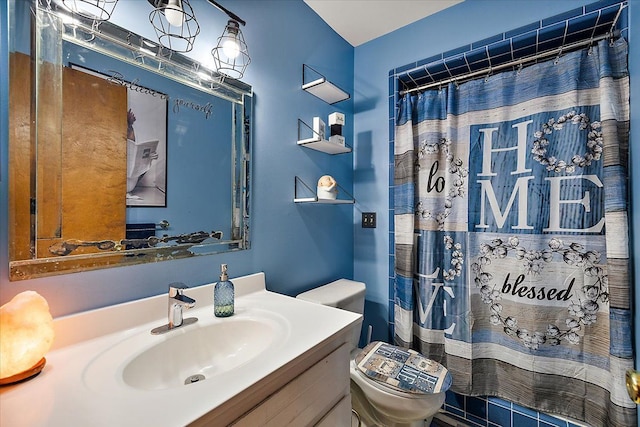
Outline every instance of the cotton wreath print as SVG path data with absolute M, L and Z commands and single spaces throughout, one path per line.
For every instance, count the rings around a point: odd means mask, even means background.
M 446 193 L 444 204 L 444 209 L 436 212 L 425 208 L 422 201 L 418 201 L 415 211 L 418 218 L 425 220 L 432 220 L 437 222 L 439 230 L 444 230 L 444 224 L 447 217 L 451 214 L 451 210 L 453 206 L 453 200 L 458 197 L 465 197 L 465 181 L 468 175 L 468 168 L 464 167 L 464 162 L 459 158 L 454 157 L 451 147 L 451 141 L 446 138 L 442 138 L 437 142 L 422 141 L 417 152 L 415 165 L 416 173 L 421 169 L 421 160 L 430 155 L 437 154 L 441 152 L 446 155 L 446 168 L 447 178 L 438 178 L 435 185 L 436 187 L 441 184 L 443 190 L 445 181 L 451 179 L 453 184 Z
M 600 160 L 603 150 L 604 145 L 600 122 L 596 121 L 591 122 L 590 118 L 584 113 L 579 114 L 572 110 L 566 114 L 560 116 L 557 120 L 552 118 L 542 125 L 541 129 L 534 133 L 533 147 L 531 151 L 534 160 L 546 167 L 547 171 L 552 171 L 556 173 L 563 172 L 570 174 L 575 172 L 577 167 L 583 168 L 590 165 L 594 161 Z M 562 160 L 548 154 L 548 148 L 550 144 L 548 137 L 555 132 L 563 129 L 568 124 L 572 124 L 578 126 L 580 131 L 588 130 L 587 135 L 586 152 L 583 154 L 574 154 L 570 160 Z
M 550 239 L 546 248 L 539 250 L 528 249 L 522 246 L 518 237 L 512 236 L 505 240 L 499 238 L 480 244 L 480 254 L 475 262 L 471 264 L 471 271 L 475 274 L 474 283 L 480 291 L 480 296 L 483 303 L 489 305 L 491 324 L 502 327 L 505 334 L 520 340 L 525 347 L 536 351 L 541 345 L 559 345 L 564 341 L 571 344 L 580 344 L 580 331 L 584 325 L 596 324 L 600 304 L 605 304 L 609 302 L 608 277 L 604 268 L 599 265 L 602 256 L 598 251 L 586 250 L 583 245 L 573 242 L 568 244 L 557 238 Z M 519 262 L 524 275 L 538 276 L 554 258 L 561 258 L 566 265 L 581 269 L 589 283 L 584 283 L 577 291 L 578 297 L 568 300 L 567 310 L 568 314 L 563 325 L 549 324 L 545 331 L 530 331 L 519 326 L 517 315 L 505 313 L 501 303 L 502 295 L 493 275 L 488 269 L 494 260 L 505 259 L 511 255 Z

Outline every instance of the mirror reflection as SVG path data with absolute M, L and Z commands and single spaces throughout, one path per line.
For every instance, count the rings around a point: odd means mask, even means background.
M 13 43 L 10 56 L 10 249 L 10 278 L 16 280 L 69 272 L 158 261 L 248 248 L 248 183 L 251 87 L 239 81 L 224 79 L 187 58 L 106 21 L 97 26 L 40 6 L 33 12 L 15 10 L 13 24 L 33 13 L 34 49 Z

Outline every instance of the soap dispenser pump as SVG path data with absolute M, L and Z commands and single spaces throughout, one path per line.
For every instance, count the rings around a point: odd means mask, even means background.
M 228 279 L 227 268 L 227 264 L 221 264 L 221 274 L 218 283 L 215 284 L 214 289 L 214 313 L 216 317 L 227 317 L 234 314 L 234 284 Z

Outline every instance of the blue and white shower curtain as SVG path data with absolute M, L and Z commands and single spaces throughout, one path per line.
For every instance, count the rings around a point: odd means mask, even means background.
M 633 366 L 632 333 L 631 329 L 628 206 L 629 85 L 626 42 L 621 38 L 614 43 L 603 41 L 596 46 L 528 67 L 430 91 L 404 95 L 399 101 L 394 150 L 395 292 L 394 323 L 396 344 L 412 347 L 445 365 L 453 375 L 453 391 L 467 395 L 497 396 L 547 413 L 565 415 L 595 426 L 636 426 L 636 408 L 625 389 L 625 371 Z

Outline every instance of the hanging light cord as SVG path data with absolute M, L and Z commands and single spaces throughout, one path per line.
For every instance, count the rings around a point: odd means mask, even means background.
M 225 8 L 214 0 L 207 0 L 210 4 L 217 8 L 228 15 L 228 17 L 236 21 L 244 26 L 246 25 L 246 22 L 240 18 L 232 12 Z

